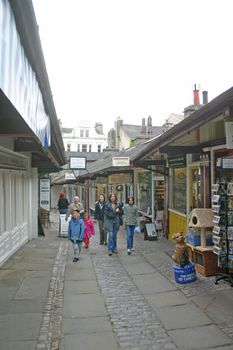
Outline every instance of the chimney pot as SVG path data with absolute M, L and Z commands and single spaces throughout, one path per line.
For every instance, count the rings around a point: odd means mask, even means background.
M 208 91 L 204 91 L 202 92 L 203 98 L 203 104 L 207 104 L 208 102 Z
M 194 100 L 193 101 L 194 105 L 199 105 L 200 103 L 199 94 L 199 90 L 197 90 L 196 85 L 196 84 L 194 85 L 193 96 Z

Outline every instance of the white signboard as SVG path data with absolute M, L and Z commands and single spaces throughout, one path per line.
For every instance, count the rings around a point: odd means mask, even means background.
M 66 173 L 65 174 L 65 180 L 73 180 L 74 179 L 75 181 L 76 178 L 73 172 L 72 173 L 68 172 Z
M 233 169 L 233 159 L 231 158 L 223 158 L 222 161 L 222 168 L 227 169 Z
M 40 181 L 40 207 L 48 211 L 50 211 L 50 178 L 41 178 Z
M 59 236 L 66 236 L 67 238 L 68 234 L 68 230 L 69 220 L 67 221 L 65 220 L 66 216 L 66 214 L 60 214 L 60 218 L 59 231 Z
M 130 161 L 129 157 L 113 157 L 112 160 L 112 165 L 115 166 L 128 166 L 130 165 Z
M 231 149 L 233 149 L 233 121 L 228 121 L 230 122 L 225 122 L 225 126 L 226 140 L 226 148 Z
M 71 157 L 69 158 L 70 168 L 72 170 L 79 170 L 86 169 L 86 157 Z

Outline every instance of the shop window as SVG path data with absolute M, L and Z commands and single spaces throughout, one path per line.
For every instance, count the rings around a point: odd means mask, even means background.
M 144 172 L 138 174 L 138 206 L 140 210 L 148 214 L 150 214 L 152 213 L 151 208 L 151 186 L 152 188 L 151 182 L 151 178 L 152 176 L 150 172 Z
M 172 189 L 173 187 L 172 204 L 172 208 L 182 213 L 186 213 L 186 168 L 174 168 L 173 171 L 173 184 Z

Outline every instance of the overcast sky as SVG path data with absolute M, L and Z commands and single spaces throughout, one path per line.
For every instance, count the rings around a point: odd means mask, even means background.
M 200 91 L 208 90 L 209 101 L 232 86 L 233 59 L 232 36 L 233 0 L 89 0 L 33 0 L 39 31 L 58 118 L 62 120 L 63 126 L 73 127 L 81 120 L 90 120 L 94 122 L 103 122 L 106 131 L 113 127 L 115 118 L 121 117 L 125 123 L 140 125 L 142 118 L 151 114 L 153 125 L 162 125 L 170 113 L 182 113 L 184 108 L 193 103 L 193 84 L 198 84 Z

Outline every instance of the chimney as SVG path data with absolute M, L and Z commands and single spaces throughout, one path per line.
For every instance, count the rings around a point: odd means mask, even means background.
M 202 92 L 203 98 L 203 104 L 207 104 L 208 102 L 208 91 L 204 91 Z
M 194 87 L 193 94 L 194 101 L 193 99 L 193 104 L 195 105 L 199 105 L 200 103 L 199 94 L 199 90 L 197 90 L 196 85 L 195 83 Z
M 152 134 L 152 120 L 151 116 L 148 116 L 147 123 L 147 134 Z
M 145 136 L 146 132 L 146 123 L 145 118 L 142 118 L 141 135 L 142 134 L 144 134 Z

